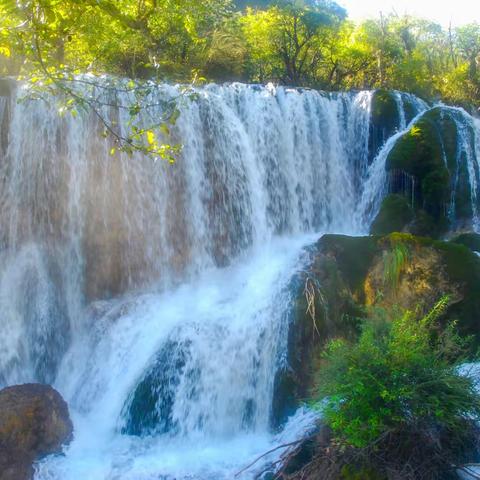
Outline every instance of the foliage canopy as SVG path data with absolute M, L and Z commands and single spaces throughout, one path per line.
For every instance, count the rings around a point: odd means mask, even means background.
M 408 91 L 430 98 L 441 98 L 452 102 L 478 105 L 480 100 L 480 25 L 476 23 L 448 30 L 428 20 L 393 14 L 355 24 L 348 19 L 346 11 L 331 0 L 277 0 L 271 1 L 191 0 L 3 0 L 0 6 L 0 75 L 32 75 L 43 67 L 78 72 L 106 73 L 129 77 L 188 82 L 194 77 L 205 77 L 211 80 L 238 80 L 258 82 L 274 81 L 282 84 L 315 87 L 329 90 L 384 87 Z

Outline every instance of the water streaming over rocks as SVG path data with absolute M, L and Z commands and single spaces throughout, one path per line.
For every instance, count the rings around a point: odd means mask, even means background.
M 20 87 L 9 97 L 0 97 L 1 153 L 0 166 L 0 309 L 3 327 L 0 333 L 0 381 L 1 385 L 33 381 L 53 382 L 71 405 L 76 438 L 63 457 L 45 459 L 37 468 L 36 480 L 121 479 L 225 479 L 271 446 L 304 433 L 313 417 L 302 410 L 277 435 L 270 428 L 274 375 L 285 360 L 292 294 L 288 286 L 293 274 L 304 267 L 304 246 L 318 237 L 319 232 L 365 233 L 385 191 L 385 158 L 398 136 L 427 106 L 413 96 L 397 93 L 400 131 L 387 141 L 372 163 L 368 158 L 372 92 L 326 94 L 315 91 L 235 84 L 200 88 L 193 97 L 179 100 L 180 117 L 172 129 L 172 141 L 183 144 L 182 154 L 174 166 L 136 155 L 110 155 L 111 144 L 100 135 L 102 127 L 93 114 L 59 116 L 54 104 L 37 101 L 16 102 L 24 93 Z M 179 87 L 154 85 L 148 103 L 158 105 L 143 111 L 145 123 L 161 115 L 165 101 L 178 96 Z M 128 113 L 105 107 L 103 115 L 117 118 L 121 128 L 128 120 Z M 131 101 L 127 94 L 118 94 L 123 105 Z

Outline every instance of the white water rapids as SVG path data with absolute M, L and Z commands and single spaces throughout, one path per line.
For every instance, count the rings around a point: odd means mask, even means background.
M 0 386 L 35 381 L 52 383 L 68 401 L 75 427 L 75 439 L 62 456 L 48 458 L 37 465 L 36 480 L 78 480 L 229 479 L 257 456 L 277 444 L 297 438 L 309 428 L 311 413 L 299 411 L 280 433 L 270 429 L 275 373 L 286 357 L 289 314 L 294 300 L 290 282 L 294 274 L 306 266 L 305 246 L 318 238 L 318 232 L 365 233 L 385 191 L 384 161 L 387 144 L 371 164 L 369 154 L 371 92 L 332 94 L 290 89 L 235 84 L 200 88 L 195 98 L 180 102 L 180 115 L 171 136 L 184 146 L 180 159 L 172 166 L 136 155 L 109 155 L 111 144 L 100 136 L 101 127 L 92 114 L 60 117 L 54 105 L 39 101 L 15 102 L 21 91 L 0 99 L 0 307 L 2 326 L 0 333 Z M 154 381 L 157 395 L 149 409 L 158 424 L 132 436 L 137 389 L 147 381 Z M 178 87 L 162 86 L 153 89 L 149 103 L 178 95 Z M 117 116 L 120 126 L 128 121 L 126 112 L 114 113 L 105 106 L 105 116 Z M 160 106 L 144 110 L 145 121 L 161 114 Z M 407 128 L 402 96 L 397 97 L 401 110 L 399 127 Z M 258 466 L 244 473 L 242 478 L 251 478 Z M 415 115 L 427 106 L 417 101 Z

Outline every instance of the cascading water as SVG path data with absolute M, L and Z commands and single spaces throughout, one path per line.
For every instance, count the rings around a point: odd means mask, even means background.
M 235 84 L 205 87 L 178 103 L 180 114 L 169 140 L 183 144 L 182 154 L 173 167 L 135 154 L 110 156 L 111 145 L 100 134 L 103 128 L 93 114 L 59 117 L 55 105 L 33 100 L 15 102 L 23 93 L 20 87 L 8 98 L 0 98 L 1 149 L 0 220 L 0 310 L 4 327 L 0 333 L 0 381 L 2 385 L 33 381 L 53 382 L 69 403 L 75 426 L 75 439 L 64 457 L 48 458 L 37 466 L 36 480 L 121 479 L 226 479 L 273 444 L 303 433 L 312 417 L 300 413 L 276 436 L 270 430 L 275 373 L 285 360 L 292 294 L 289 280 L 306 263 L 303 247 L 323 232 L 364 233 L 384 189 L 384 159 L 393 137 L 369 166 L 369 128 L 372 92 L 325 94 L 313 91 Z M 146 124 L 161 115 L 164 102 L 179 95 L 177 86 L 153 86 L 145 108 L 141 115 Z M 427 107 L 410 99 L 408 113 L 406 97 L 400 96 L 403 122 Z M 104 107 L 103 114 L 126 126 L 129 113 Z M 124 105 L 131 101 L 128 94 L 116 93 Z M 100 95 L 112 95 L 98 86 Z
M 478 199 L 480 195 L 480 122 L 466 113 L 463 109 L 451 107 L 444 107 L 443 115 L 449 115 L 455 124 L 457 135 L 457 140 L 454 166 L 452 177 L 453 188 L 449 211 L 450 216 L 454 222 L 457 216 L 456 194 L 459 188 L 459 180 L 462 174 L 462 166 L 464 167 L 468 182 L 470 202 L 470 214 L 472 218 L 472 225 L 474 230 L 480 232 L 480 225 L 479 206 Z

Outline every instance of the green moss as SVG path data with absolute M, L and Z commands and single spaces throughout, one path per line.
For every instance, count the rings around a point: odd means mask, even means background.
M 398 231 L 402 231 L 408 223 L 412 221 L 414 216 L 413 211 L 405 197 L 397 194 L 390 194 L 383 201 L 380 210 L 371 227 L 371 233 L 377 235 L 383 235 Z
M 337 265 L 343 278 L 352 292 L 361 293 L 365 276 L 366 276 L 371 265 L 374 257 L 378 252 L 377 237 L 352 237 L 341 235 L 324 235 L 318 243 L 319 247 L 327 251 L 335 256 Z
M 445 168 L 436 168 L 425 175 L 422 180 L 421 187 L 424 204 L 426 210 L 432 213 L 435 217 L 439 218 L 444 211 L 444 206 L 449 199 L 450 191 L 450 176 L 448 170 Z
M 435 123 L 436 114 L 435 110 L 428 112 L 424 115 L 414 124 L 410 130 L 403 135 L 393 148 L 388 156 L 386 166 L 387 170 L 401 170 L 418 178 L 422 178 L 434 169 L 444 167 L 441 136 Z
M 392 149 L 386 161 L 386 171 L 401 171 L 415 178 L 415 205 L 417 212 L 422 211 L 417 221 L 412 224 L 415 228 L 415 233 L 437 236 L 444 232 L 448 225 L 446 214 L 447 210 L 446 206 L 449 202 L 451 197 L 451 176 L 445 161 L 445 152 L 447 147 L 449 158 L 453 155 L 453 145 L 456 141 L 456 133 L 455 126 L 451 119 L 447 121 L 440 108 L 430 110 L 418 120 L 407 133 L 403 135 Z
M 409 230 L 413 235 L 424 237 L 439 238 L 448 228 L 448 221 L 445 215 L 441 214 L 439 218 L 435 218 L 434 216 L 422 209 L 418 209 L 415 213 L 415 217 L 413 221 L 410 225 Z
M 480 234 L 474 233 L 465 233 L 459 235 L 451 240 L 451 242 L 463 245 L 467 247 L 473 251 L 480 252 Z

